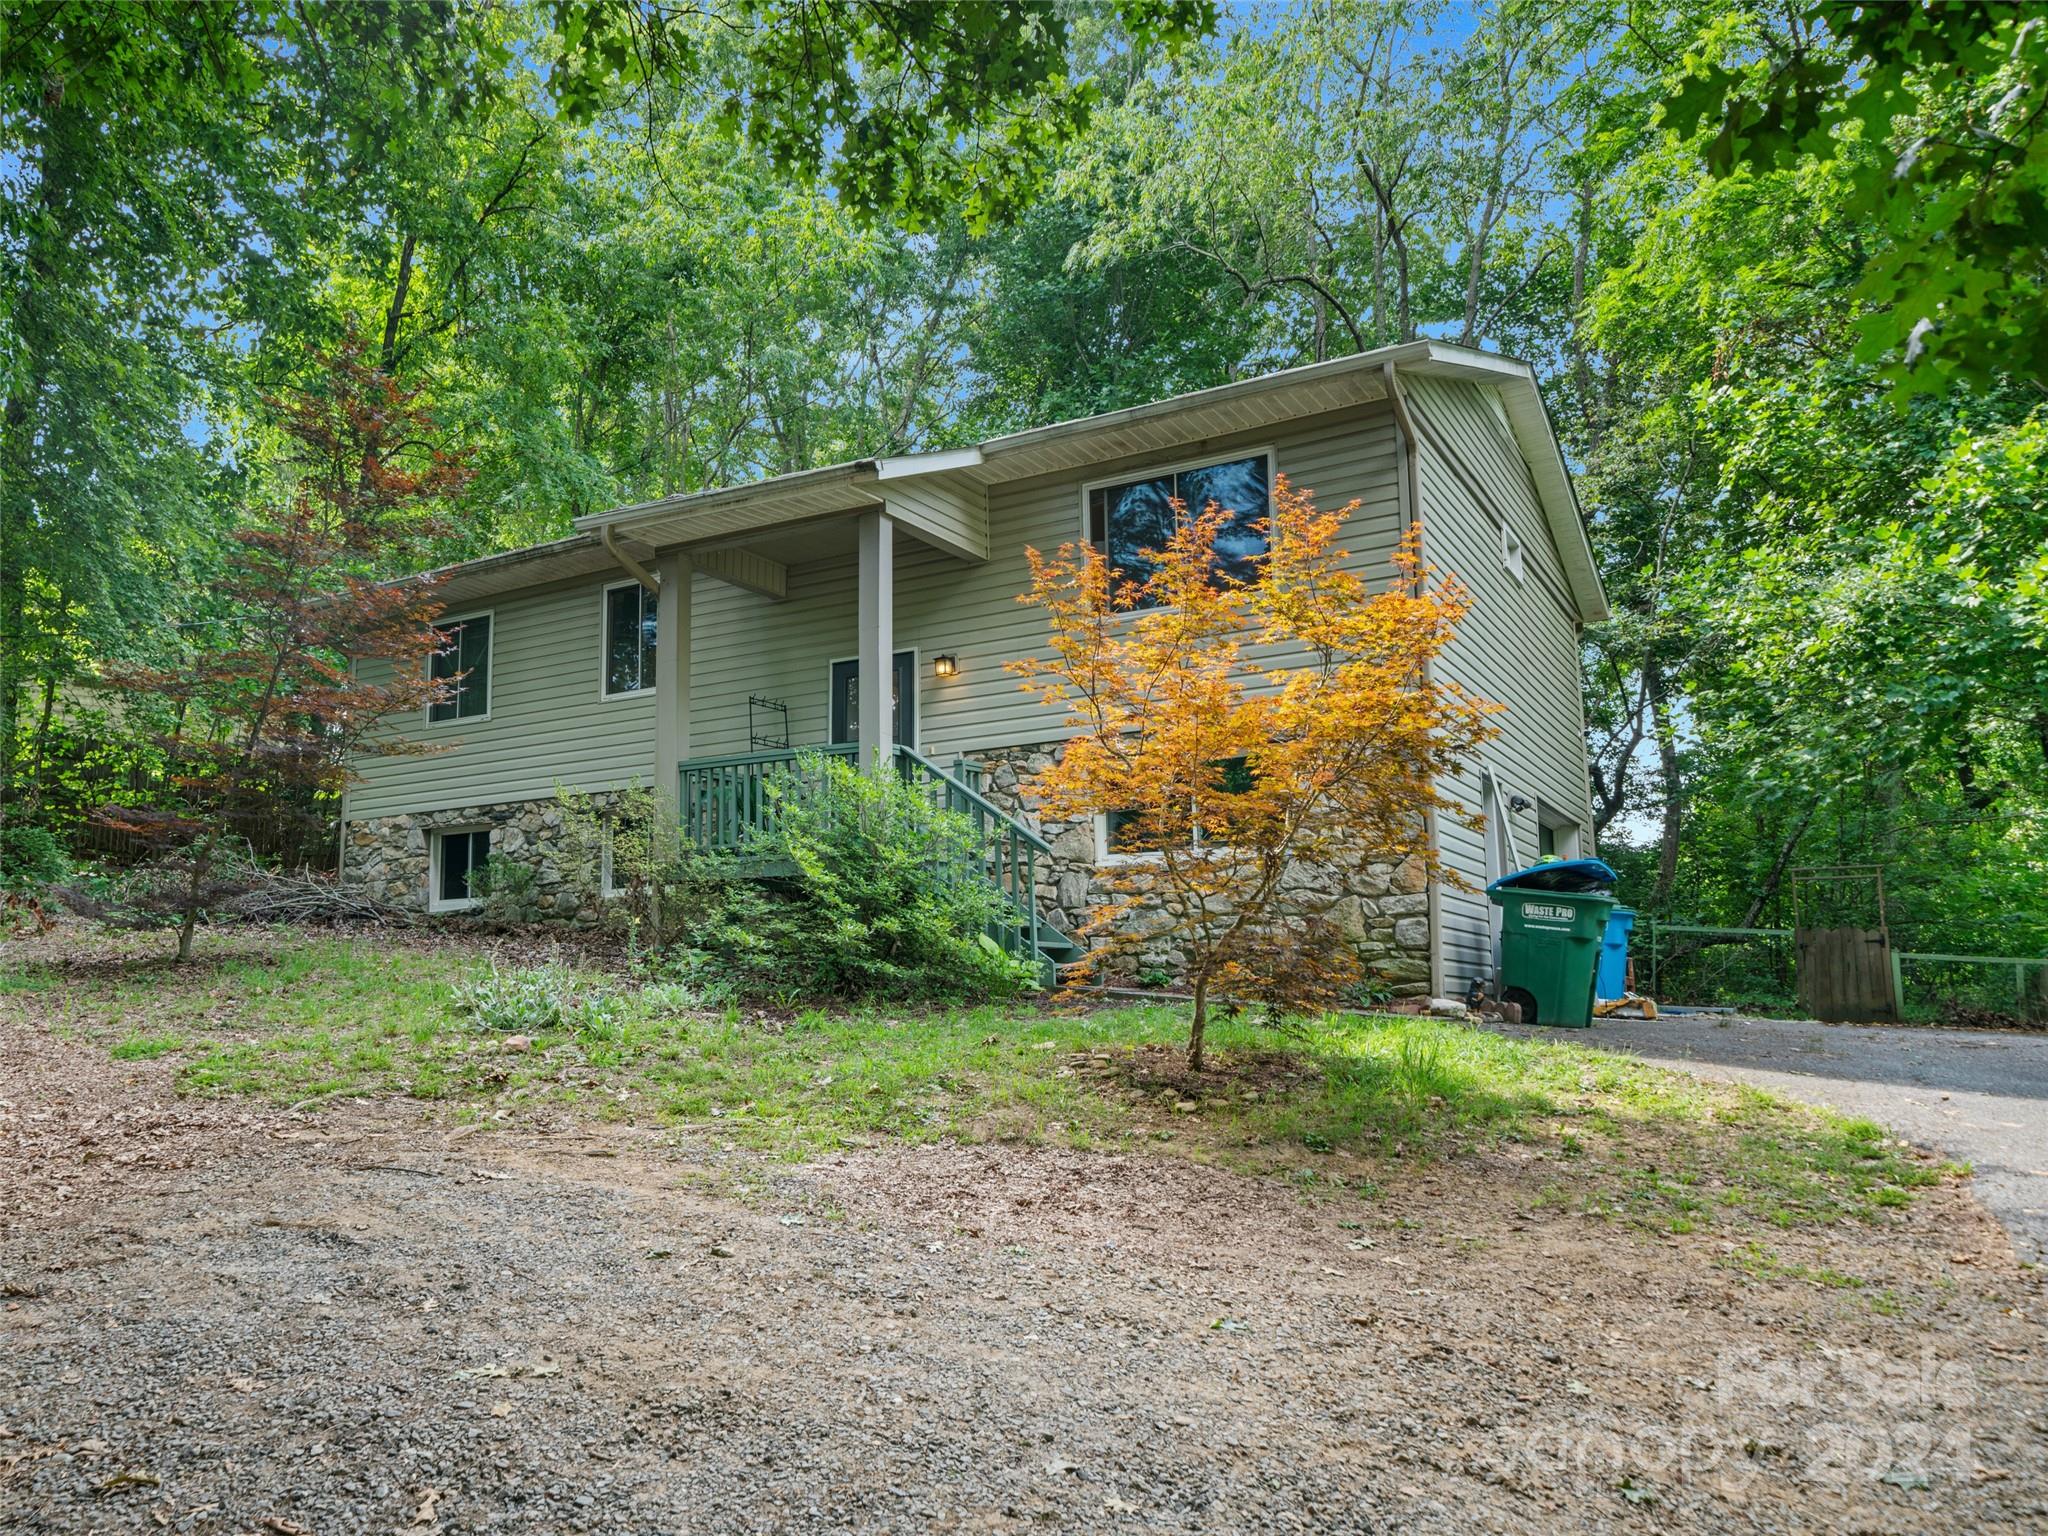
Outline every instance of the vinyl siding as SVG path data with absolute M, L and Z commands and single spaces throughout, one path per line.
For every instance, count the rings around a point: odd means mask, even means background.
M 1391 416 L 1381 404 L 1066 473 L 992 487 L 988 497 L 993 558 L 979 566 L 950 558 L 899 529 L 896 545 L 894 645 L 918 651 L 919 741 L 926 754 L 941 759 L 964 752 L 1053 740 L 1062 734 L 1060 713 L 1028 694 L 1003 665 L 1043 649 L 1046 628 L 1040 613 L 1016 600 L 1028 585 L 1027 546 L 1047 552 L 1083 536 L 1082 484 L 1157 464 L 1217 457 L 1256 447 L 1272 447 L 1278 472 L 1314 492 L 1325 508 L 1362 499 L 1344 541 L 1357 567 L 1378 574 L 1400 535 Z M 691 752 L 699 757 L 748 751 L 747 696 L 754 692 L 788 703 L 793 743 L 822 743 L 828 735 L 829 662 L 855 654 L 857 612 L 854 556 L 791 566 L 788 599 L 780 604 L 700 577 L 694 590 Z M 948 681 L 933 678 L 930 658 L 944 651 L 959 657 L 959 671 Z
M 908 522 L 921 525 L 940 543 L 968 556 L 984 559 L 991 555 L 991 532 L 984 494 L 978 485 L 950 491 L 935 486 L 906 481 L 893 482 L 883 488 L 884 501 L 891 513 Z
M 1328 508 L 1360 500 L 1343 538 L 1355 569 L 1380 580 L 1401 533 L 1396 439 L 1388 406 L 1379 403 L 989 488 L 990 561 L 964 563 L 899 530 L 896 545 L 895 646 L 918 651 L 919 745 L 932 757 L 1057 739 L 1062 717 L 1025 690 L 1003 665 L 1044 648 L 1044 618 L 1016 600 L 1028 583 L 1027 545 L 1047 551 L 1083 536 L 1082 485 L 1103 477 L 1270 447 L 1278 470 Z M 1510 707 L 1487 757 L 1514 791 L 1580 812 L 1586 804 L 1575 626 L 1564 602 L 1561 572 L 1516 450 L 1478 387 L 1417 378 L 1409 388 L 1416 413 L 1463 457 L 1491 503 L 1516 521 L 1531 579 L 1519 586 L 1501 569 L 1494 521 L 1427 441 L 1421 458 L 1428 558 L 1458 573 L 1474 591 L 1475 609 L 1440 673 Z M 396 728 L 404 739 L 450 746 L 434 756 L 366 760 L 347 802 L 351 820 L 547 796 L 561 783 L 592 790 L 652 779 L 656 750 L 655 697 L 599 698 L 600 591 L 618 576 L 607 573 L 498 598 L 490 719 L 428 726 L 415 714 Z M 748 695 L 784 700 L 793 744 L 821 744 L 828 735 L 829 662 L 856 652 L 856 557 L 850 552 L 788 566 L 787 599 L 778 602 L 700 572 L 692 578 L 690 750 L 695 757 L 748 751 Z M 1462 987 L 1489 950 L 1484 897 L 1443 893 L 1447 982 Z M 1486 868 L 1479 839 L 1445 823 L 1442 833 L 1449 862 L 1479 884 Z M 955 678 L 936 680 L 930 662 L 941 651 L 960 658 Z M 1477 775 L 1458 778 L 1450 790 L 1477 806 Z M 1534 852 L 1536 823 L 1528 815 L 1515 828 L 1522 848 Z
M 1487 385 L 1417 376 L 1403 382 L 1423 430 L 1420 469 L 1426 559 L 1459 578 L 1470 591 L 1472 606 L 1457 638 L 1439 662 L 1436 675 L 1506 708 L 1493 719 L 1500 733 L 1467 769 L 1444 782 L 1444 791 L 1474 815 L 1483 809 L 1482 767 L 1491 770 L 1502 787 L 1502 803 L 1513 794 L 1538 802 L 1580 825 L 1583 849 L 1591 850 L 1591 813 L 1585 760 L 1579 629 L 1557 550 L 1544 521 L 1531 479 Z M 1491 908 L 1481 889 L 1487 880 L 1486 835 L 1441 817 L 1438 836 L 1444 858 L 1474 889 L 1441 891 L 1439 934 L 1445 988 L 1456 993 L 1493 970 Z M 1536 858 L 1539 823 L 1534 808 L 1507 818 L 1524 863 Z M 1525 579 L 1518 581 L 1503 565 L 1500 534 L 1503 519 L 1522 541 Z
M 350 820 L 552 796 L 558 783 L 600 790 L 650 780 L 655 757 L 655 692 L 600 699 L 600 593 L 623 573 L 607 574 L 510 596 L 462 611 L 494 614 L 489 718 L 428 724 L 418 711 L 386 727 L 397 739 L 439 748 L 426 755 L 359 759 L 360 780 L 349 789 L 347 809 Z M 374 679 L 389 663 L 365 663 L 362 674 Z

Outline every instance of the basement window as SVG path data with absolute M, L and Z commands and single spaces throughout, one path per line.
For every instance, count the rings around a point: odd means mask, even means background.
M 490 835 L 489 828 L 443 830 L 433 836 L 429 909 L 433 911 L 457 911 L 475 907 L 479 901 L 471 892 L 471 878 L 490 856 Z
M 646 864 L 651 840 L 649 823 L 642 817 L 622 814 L 606 818 L 603 825 L 600 855 L 600 888 L 603 898 L 613 899 L 631 894 L 637 871 Z
M 1098 816 L 1097 841 L 1097 863 L 1115 863 L 1157 857 L 1157 848 L 1143 846 L 1140 841 L 1139 824 L 1142 814 L 1135 810 L 1113 810 Z M 1240 794 L 1252 788 L 1253 776 L 1246 757 L 1239 756 L 1219 761 L 1214 765 L 1218 774 L 1211 787 L 1219 794 Z M 1206 846 L 1196 806 L 1191 805 L 1187 833 L 1188 845 L 1198 852 Z

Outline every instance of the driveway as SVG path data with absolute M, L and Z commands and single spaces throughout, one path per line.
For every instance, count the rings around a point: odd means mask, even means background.
M 2038 1263 L 2048 1254 L 2048 1035 L 1919 1028 L 1868 1027 L 1715 1015 L 1666 1015 L 1656 1020 L 1607 1019 L 1585 1032 L 1509 1030 L 1522 1036 L 1569 1037 L 1718 1079 L 1746 1082 L 1883 1123 L 1907 1138 L 1974 1165 L 1976 1194 L 2011 1232 L 2020 1257 Z
M 1613 1221 L 1595 1161 L 1517 1143 L 1396 1172 L 1369 1198 L 1305 1197 L 1290 1179 L 1250 1179 L 1191 1161 L 1025 1145 L 883 1144 L 789 1165 L 700 1140 L 537 1111 L 516 1123 L 434 1121 L 415 1104 L 339 1104 L 317 1115 L 176 1095 L 168 1061 L 126 1061 L 0 1017 L 0 1532 L 302 1536 L 311 1533 L 867 1536 L 932 1530 L 960 1536 L 1463 1533 L 1968 1531 L 2033 1535 L 2048 1512 L 2048 1440 L 2034 1431 L 2048 1350 L 2038 1325 L 2040 1278 L 2015 1271 L 2002 1232 L 1957 1183 L 1938 1184 L 1880 1226 L 1652 1232 Z

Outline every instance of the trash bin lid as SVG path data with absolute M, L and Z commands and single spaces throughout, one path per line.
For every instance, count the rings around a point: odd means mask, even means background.
M 1565 893 L 1587 893 L 1610 889 L 1618 882 L 1618 874 L 1602 861 L 1593 857 L 1544 862 L 1503 876 L 1489 883 L 1486 889 L 1490 891 L 1507 888 Z

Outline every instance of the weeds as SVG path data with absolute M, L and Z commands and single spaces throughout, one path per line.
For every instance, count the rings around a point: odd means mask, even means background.
M 54 1025 L 100 1041 L 120 1060 L 174 1060 L 182 1089 L 299 1102 L 335 1095 L 404 1094 L 451 1104 L 459 1114 L 503 1114 L 540 1101 L 679 1125 L 790 1158 L 879 1140 L 1008 1139 L 1189 1157 L 1292 1178 L 1307 1192 L 1374 1199 L 1383 1167 L 1511 1146 L 1553 1168 L 1537 1205 L 1660 1232 L 1689 1232 L 1738 1216 L 1782 1227 L 1886 1216 L 1949 1170 L 1916 1159 L 1878 1127 L 1567 1043 L 1521 1041 L 1431 1018 L 1331 1015 L 1276 1033 L 1245 1017 L 1212 1024 L 1213 1072 L 1163 1083 L 1146 1078 L 1186 1035 L 1184 1010 L 1163 1002 L 1058 1017 L 1023 1008 L 826 1007 L 773 1016 L 746 1013 L 709 978 L 684 972 L 633 982 L 564 964 L 501 968 L 470 950 L 293 936 L 255 956 L 217 952 L 205 969 L 108 969 L 86 985 L 45 988 L 33 968 L 8 974 L 5 987 Z

